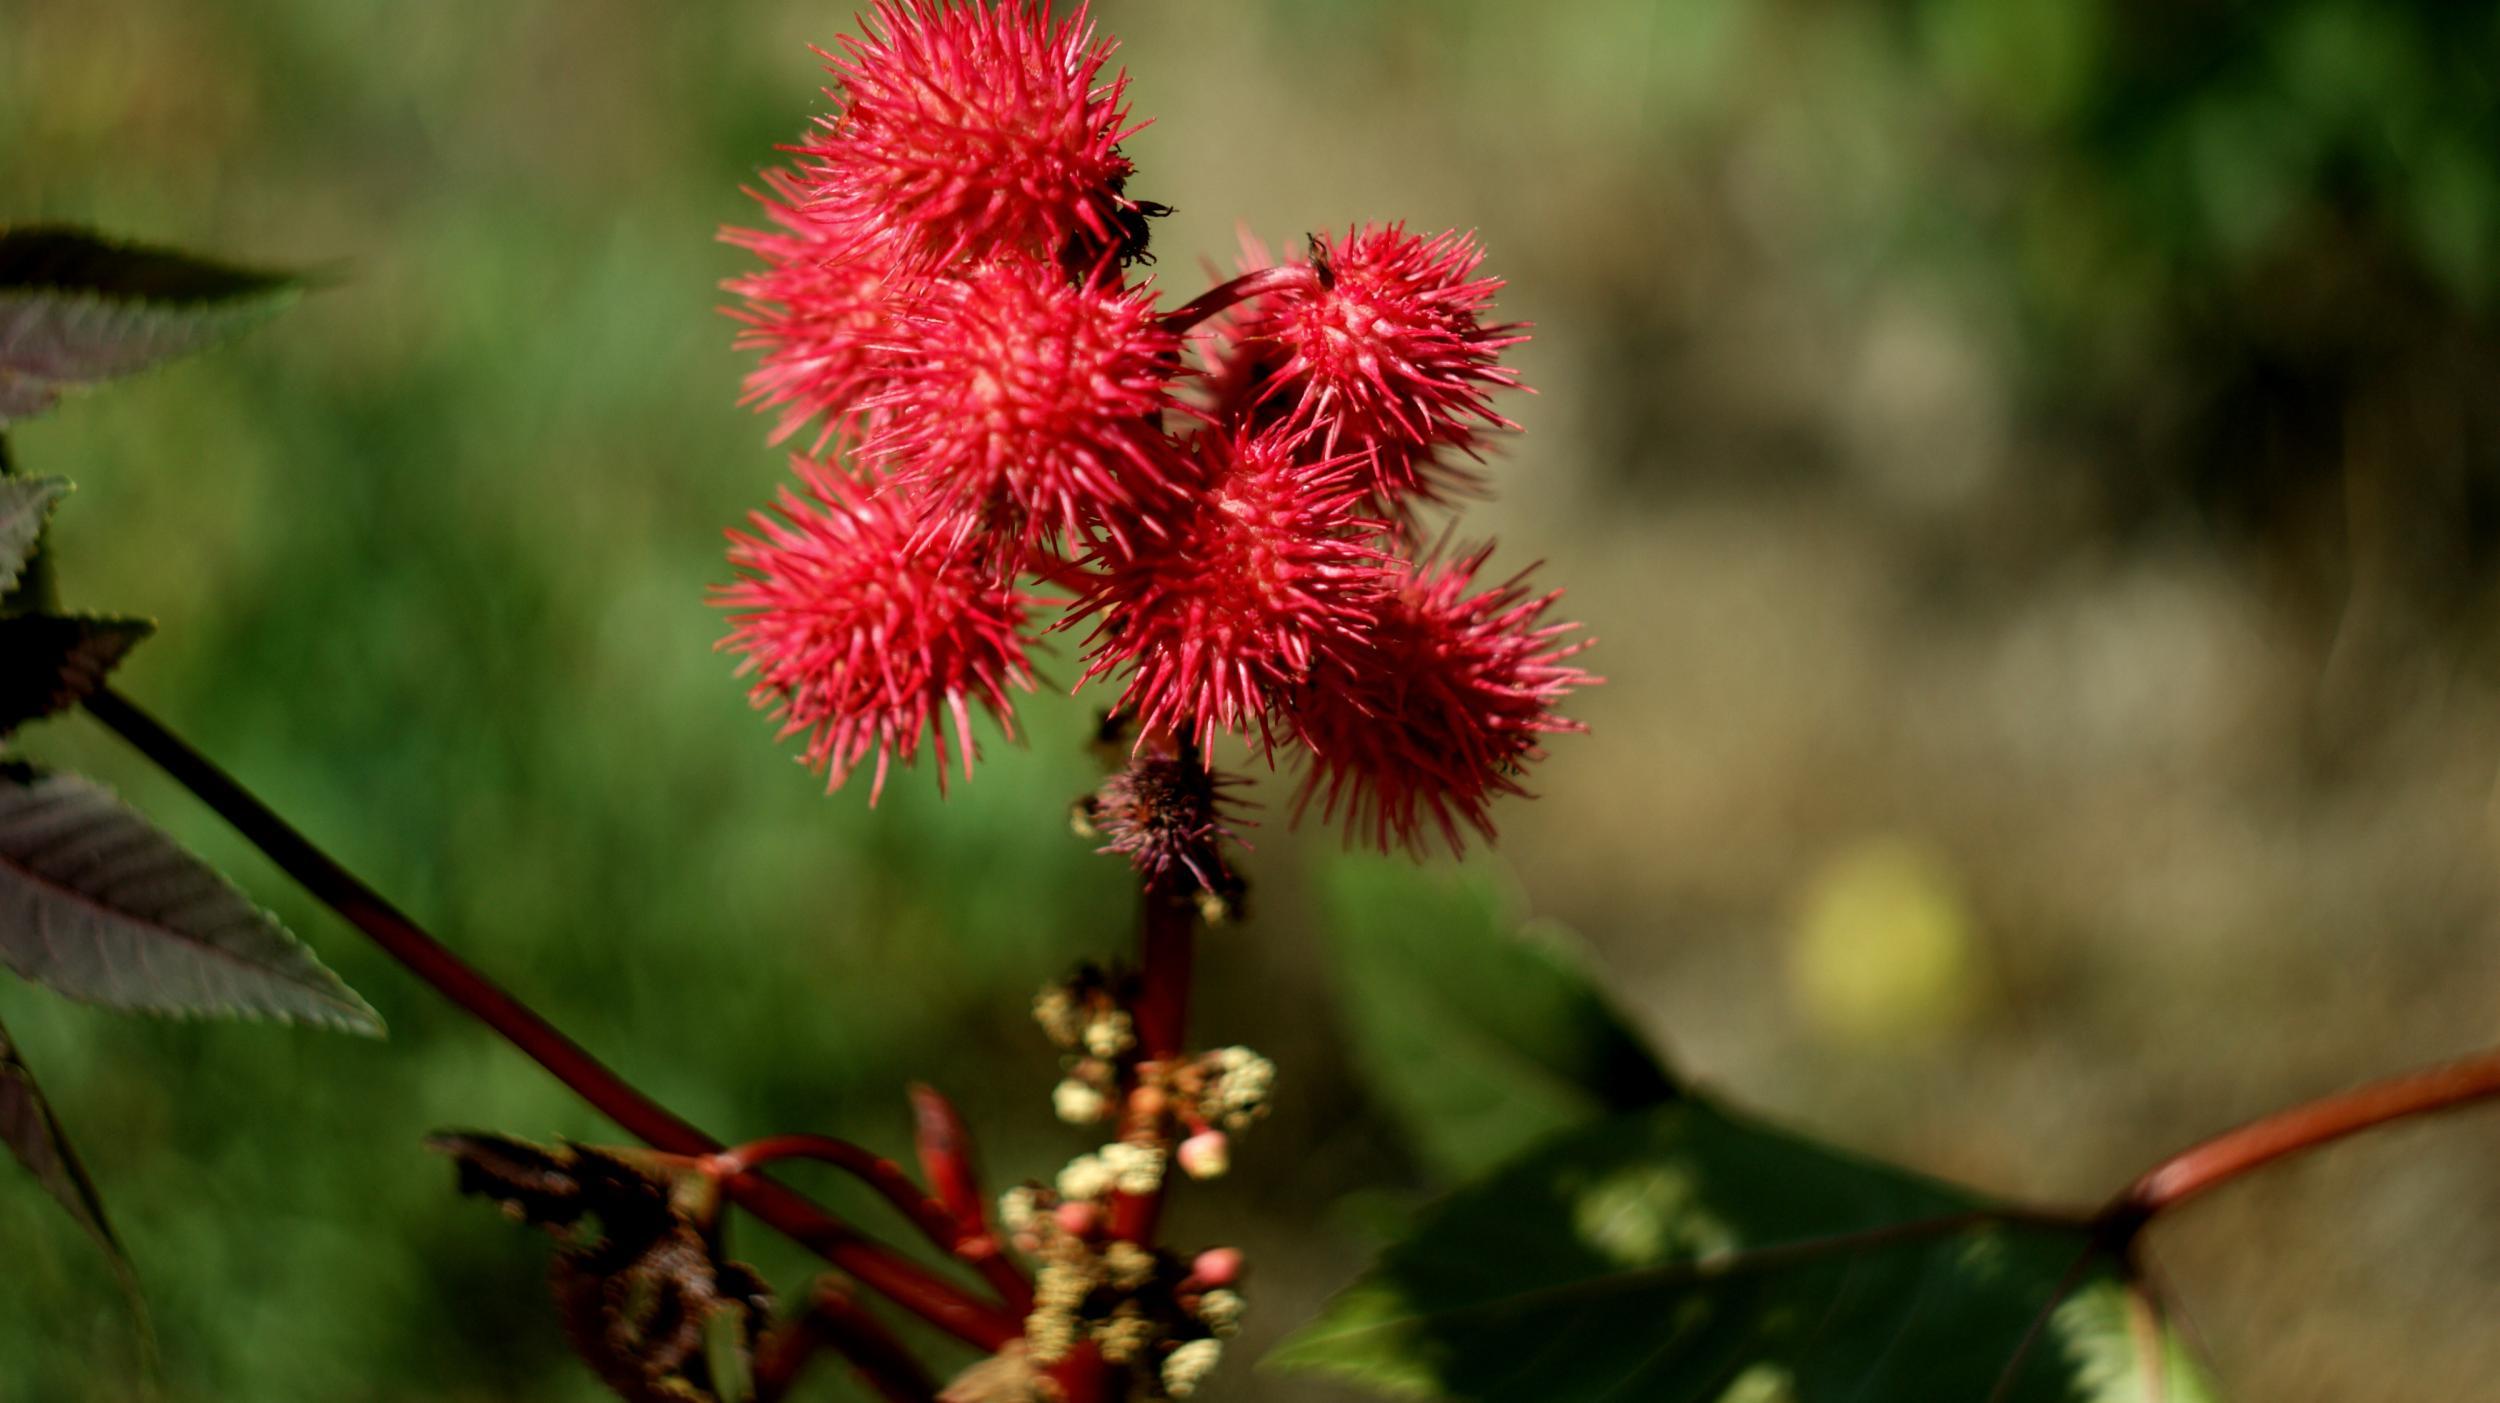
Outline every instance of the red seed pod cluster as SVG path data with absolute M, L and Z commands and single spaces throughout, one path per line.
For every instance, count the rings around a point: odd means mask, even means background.
M 776 418 L 777 440 L 813 427 L 797 488 L 732 543 L 739 581 L 720 592 L 756 696 L 836 786 L 873 754 L 877 781 L 934 735 L 944 782 L 950 747 L 971 768 L 970 708 L 1012 725 L 1010 690 L 1030 685 L 1026 651 L 1046 627 L 1083 629 L 1080 683 L 1106 680 L 1141 733 L 1211 749 L 1223 733 L 1306 766 L 1297 811 L 1312 808 L 1386 848 L 1492 833 L 1491 800 L 1515 792 L 1544 735 L 1575 728 L 1554 707 L 1591 678 L 1568 661 L 1581 647 L 1522 580 L 1479 586 L 1486 551 L 1420 551 L 1419 514 L 1478 492 L 1487 436 L 1513 428 L 1493 399 L 1519 382 L 1500 357 L 1524 332 L 1492 318 L 1496 290 L 1472 236 L 1372 224 L 1313 236 L 1303 257 L 1277 262 L 1253 246 L 1240 276 L 1171 311 L 1138 275 L 1152 205 L 1129 197 L 1127 85 L 1082 5 L 1060 18 L 1037 0 L 880 0 L 857 37 L 830 55 L 833 108 L 754 192 L 767 226 L 727 233 L 762 265 L 731 283 L 742 347 L 759 355 L 745 399 Z M 1027 581 L 1064 592 L 1064 616 L 1048 624 Z M 1132 857 L 1174 866 L 1167 844 L 1139 842 Z

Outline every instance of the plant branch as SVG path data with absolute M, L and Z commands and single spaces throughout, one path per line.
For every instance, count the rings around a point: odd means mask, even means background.
M 701 1161 L 708 1171 L 726 1179 L 779 1161 L 802 1160 L 830 1165 L 853 1175 L 881 1195 L 935 1247 L 978 1268 L 995 1285 L 1003 1285 L 1008 1307 L 1020 1316 L 1029 1306 L 1029 1288 L 983 1226 L 972 1234 L 965 1233 L 947 1206 L 921 1190 L 897 1163 L 853 1143 L 824 1135 L 787 1133 L 716 1152 Z
M 781 1403 L 819 1350 L 829 1348 L 842 1355 L 866 1385 L 888 1403 L 936 1403 L 939 1388 L 921 1364 L 885 1326 L 850 1297 L 838 1283 L 820 1282 L 803 1311 L 768 1335 L 757 1350 L 755 1403 Z
M 90 713 L 201 799 L 300 885 L 439 993 L 499 1034 L 627 1132 L 663 1151 L 698 1156 L 720 1151 L 720 1142 L 642 1093 L 527 1006 L 476 970 L 302 836 L 208 759 L 117 692 L 105 687 L 84 700 Z M 853 1229 L 797 1193 L 758 1175 L 739 1173 L 723 1181 L 734 1200 L 758 1218 L 940 1328 L 987 1351 L 1021 1334 L 1020 1322 Z
M 2394 1121 L 2467 1107 L 2500 1097 L 2500 1050 L 2377 1082 L 2352 1090 L 2290 1107 L 2214 1137 L 2175 1154 L 2141 1176 L 2102 1213 L 2103 1227 L 2124 1244 L 2155 1216 L 2267 1164 Z
M 1132 1013 L 1139 1057 L 1137 1078 L 1141 1087 L 1132 1087 L 1124 1114 L 1123 1137 L 1133 1143 L 1154 1144 L 1163 1154 L 1164 1172 L 1154 1191 L 1144 1194 L 1118 1194 L 1113 1203 L 1111 1230 L 1114 1237 L 1149 1246 L 1155 1235 L 1170 1178 L 1178 1169 L 1173 1163 L 1169 1113 L 1160 1096 L 1139 1093 L 1152 1068 L 1167 1067 L 1184 1052 L 1198 912 L 1194 900 L 1150 884 L 1143 895 L 1139 992 Z
M 1141 927 L 1137 987 L 1129 1009 L 1137 1046 L 1122 1087 L 1120 1133 L 1126 1143 L 1155 1148 L 1163 1170 L 1150 1193 L 1114 1193 L 1109 1224 L 1110 1237 L 1152 1249 L 1176 1163 L 1172 1130 L 1175 1122 L 1158 1075 L 1185 1054 L 1196 936 L 1200 915 L 1190 894 L 1149 878 L 1141 881 Z M 1126 1368 L 1113 1366 L 1091 1342 L 1084 1342 L 1051 1368 L 1048 1374 L 1064 1403 L 1113 1403 L 1126 1396 Z M 1187 738 L 1190 727 L 1151 730 L 1138 741 L 1138 752 L 1201 766 L 1205 762 Z

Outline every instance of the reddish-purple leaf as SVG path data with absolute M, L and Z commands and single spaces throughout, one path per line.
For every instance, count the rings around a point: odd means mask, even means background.
M 14 588 L 35 552 L 52 508 L 71 488 L 67 480 L 59 477 L 34 478 L 0 477 L 0 592 Z M 9 380 L 0 372 L 0 423 L 9 417 Z
M 49 1104 L 5 1030 L 0 1027 L 0 1141 L 105 1252 L 127 1287 L 136 1281 L 128 1259 L 109 1222 L 100 1196 Z
M 383 1025 L 372 1009 L 267 914 L 218 874 L 100 786 L 71 774 L 32 774 L 21 769 L 0 781 L 0 965 L 67 996 L 120 1009 L 154 1013 L 269 1017 L 379 1035 Z
M 63 390 L 125 376 L 225 339 L 274 311 L 300 287 L 292 277 L 222 265 L 175 252 L 125 245 L 71 228 L 38 226 L 0 230 L 0 426 L 46 410 Z
M 0 735 L 30 721 L 65 710 L 93 693 L 130 650 L 154 632 L 154 623 L 139 619 L 22 614 L 0 618 Z

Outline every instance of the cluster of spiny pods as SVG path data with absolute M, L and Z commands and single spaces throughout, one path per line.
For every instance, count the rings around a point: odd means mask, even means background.
M 1518 381 L 1499 361 L 1522 329 L 1488 319 L 1495 290 L 1471 237 L 1376 225 L 1312 237 L 1303 255 L 1275 262 L 1252 246 L 1241 275 L 1171 312 L 1137 276 L 1155 204 L 1129 197 L 1127 86 L 1081 7 L 1064 19 L 1023 0 L 880 0 L 865 33 L 829 55 L 835 106 L 755 192 L 772 227 L 730 232 L 763 266 L 734 282 L 743 346 L 761 353 L 748 396 L 807 446 L 773 510 L 730 538 L 739 580 L 721 592 L 754 694 L 836 787 L 873 756 L 872 796 L 928 743 L 943 787 L 953 751 L 970 774 L 975 705 L 1013 735 L 1011 690 L 1032 688 L 1031 652 L 1043 631 L 1082 630 L 1082 683 L 1107 677 L 1123 688 L 1115 710 L 1142 732 L 1209 749 L 1219 732 L 1241 736 L 1260 757 L 1298 751 L 1304 770 L 1295 812 L 1313 805 L 1386 848 L 1491 829 L 1488 808 L 1566 722 L 1553 706 L 1589 677 L 1569 661 L 1582 645 L 1523 581 L 1479 582 L 1487 550 L 1438 548 L 1424 515 L 1473 493 L 1487 436 L 1512 428 L 1490 398 Z

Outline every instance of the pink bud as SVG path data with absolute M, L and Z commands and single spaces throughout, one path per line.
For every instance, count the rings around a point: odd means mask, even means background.
M 1203 1287 L 1211 1289 L 1227 1287 L 1238 1281 L 1243 1263 L 1242 1253 L 1237 1248 L 1219 1247 L 1203 1251 L 1192 1261 L 1191 1280 Z
M 1206 1130 L 1189 1136 L 1177 1148 L 1177 1160 L 1183 1170 L 1193 1179 L 1205 1180 L 1220 1177 L 1229 1169 L 1229 1141 L 1222 1131 Z
M 1059 1205 L 1053 1213 L 1060 1229 L 1073 1236 L 1084 1237 L 1091 1235 L 1099 1226 L 1100 1214 L 1096 1206 L 1088 1202 L 1070 1202 Z

